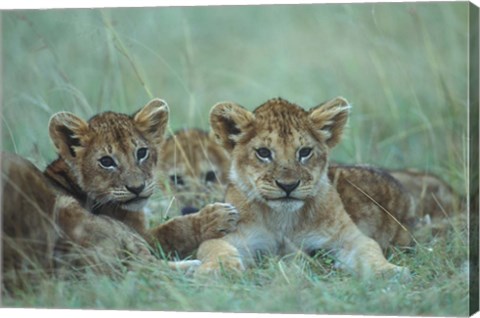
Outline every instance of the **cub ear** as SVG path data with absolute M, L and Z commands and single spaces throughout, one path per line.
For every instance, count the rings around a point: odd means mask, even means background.
M 88 123 L 82 119 L 71 113 L 67 112 L 60 112 L 55 114 L 50 118 L 49 125 L 49 135 L 60 156 L 66 159 L 70 160 L 76 157 L 78 149 L 82 146 L 82 138 L 84 138 L 88 132 Z
M 350 106 L 347 100 L 341 97 L 337 97 L 325 102 L 314 108 L 309 111 L 309 117 L 313 125 L 314 130 L 315 130 L 324 136 L 327 144 L 330 148 L 334 147 L 339 141 L 340 139 L 347 121 L 350 109 Z
M 213 106 L 210 112 L 210 124 L 214 135 L 214 139 L 228 151 L 234 150 L 233 149 L 240 138 L 246 133 L 247 129 L 254 121 L 254 114 L 237 104 L 230 102 L 222 102 Z
M 169 108 L 166 102 L 160 99 L 156 98 L 147 103 L 144 107 L 135 113 L 133 117 L 134 123 L 137 129 L 143 134 L 149 138 L 157 144 L 159 144 L 163 142 L 164 137 L 168 123 L 169 113 Z

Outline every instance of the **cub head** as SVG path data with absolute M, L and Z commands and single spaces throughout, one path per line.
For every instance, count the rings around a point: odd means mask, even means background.
M 223 200 L 224 185 L 226 184 L 229 165 L 230 161 L 227 152 L 211 138 L 208 132 L 197 129 L 184 129 L 176 132 L 165 140 L 160 157 L 159 163 L 162 174 L 165 176 L 159 184 L 164 191 L 174 193 L 176 200 L 175 204 L 178 205 L 183 214 L 196 211 L 198 207 L 204 206 L 208 202 Z
M 128 210 L 136 211 L 142 208 L 152 193 L 155 186 L 155 174 L 159 149 L 164 139 L 164 133 L 167 127 L 169 110 L 167 104 L 159 99 L 155 99 L 131 116 L 113 112 L 107 112 L 99 114 L 86 121 L 69 112 L 61 112 L 52 116 L 49 125 L 49 134 L 61 159 L 65 161 L 82 191 L 86 193 L 94 208 L 107 204 L 114 204 L 119 205 Z
M 277 211 L 297 211 L 328 189 L 327 167 L 329 150 L 338 143 L 347 120 L 350 106 L 344 98 L 336 98 L 307 111 L 298 106 L 281 99 L 271 99 L 252 112 L 234 103 L 219 103 L 212 108 L 210 115 L 210 123 L 216 139 L 231 155 L 230 181 L 244 194 L 248 201 L 260 202 Z

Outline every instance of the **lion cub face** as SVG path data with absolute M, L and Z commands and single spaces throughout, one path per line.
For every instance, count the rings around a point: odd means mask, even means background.
M 184 129 L 176 132 L 165 140 L 159 160 L 159 168 L 164 176 L 163 180 L 168 180 L 168 188 L 164 181 L 159 183 L 160 188 L 167 192 L 170 191 L 174 194 L 177 202 L 181 208 L 183 214 L 189 210 L 205 205 L 205 202 L 211 202 L 213 197 L 216 201 L 222 200 L 224 190 L 224 186 L 227 180 L 227 173 L 230 162 L 227 152 L 211 138 L 208 132 L 197 129 Z
M 168 106 L 163 100 L 154 99 L 132 116 L 111 112 L 107 112 L 99 114 L 86 121 L 70 113 L 63 112 L 55 114 L 50 120 L 49 129 L 50 136 L 60 156 L 68 165 L 73 173 L 80 188 L 87 193 L 89 200 L 93 201 L 93 208 L 107 204 L 113 204 L 132 211 L 137 211 L 143 207 L 152 193 L 155 186 L 154 176 L 159 148 L 163 141 L 163 137 L 168 120 Z
M 223 147 L 232 153 L 232 163 L 230 173 L 230 179 L 245 195 L 249 201 L 261 202 L 276 211 L 297 211 L 317 196 L 321 196 L 328 183 L 326 171 L 329 150 L 338 142 L 348 116 L 349 107 L 347 101 L 341 98 L 337 98 L 308 111 L 281 99 L 272 99 L 256 109 L 253 113 L 233 103 L 223 103 L 215 105 L 211 113 L 211 125 L 216 137 Z

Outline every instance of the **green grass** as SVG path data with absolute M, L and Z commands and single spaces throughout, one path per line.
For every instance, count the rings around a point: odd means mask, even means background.
M 449 236 L 451 247 L 446 247 L 445 242 L 419 247 L 407 255 L 400 253 L 394 254 L 392 261 L 409 266 L 414 273 L 413 279 L 408 282 L 400 282 L 394 279 L 382 279 L 363 281 L 347 273 L 333 270 L 324 264 L 314 265 L 298 260 L 292 262 L 268 260 L 257 268 L 248 270 L 243 277 L 234 277 L 228 276 L 207 280 L 197 279 L 157 268 L 148 268 L 142 271 L 131 272 L 119 279 L 113 279 L 89 275 L 80 280 L 67 281 L 57 280 L 43 281 L 31 291 L 22 292 L 4 298 L 5 305 L 16 307 L 35 307 L 158 310 L 167 311 L 206 311 L 239 312 L 360 314 L 403 315 L 467 315 L 468 301 L 467 293 L 468 283 L 468 274 L 465 269 L 466 252 L 462 247 L 466 243 L 455 236 Z M 43 291 L 34 295 L 36 289 Z
M 48 118 L 55 112 L 65 109 L 87 118 L 104 109 L 132 113 L 153 97 L 165 98 L 171 107 L 171 130 L 186 127 L 208 128 L 208 110 L 218 101 L 231 100 L 252 109 L 270 98 L 280 96 L 308 108 L 337 95 L 345 96 L 354 106 L 344 141 L 332 153 L 332 159 L 347 163 L 369 163 L 389 168 L 413 167 L 434 172 L 450 183 L 459 193 L 466 194 L 467 154 L 467 27 L 468 3 L 392 3 L 384 4 L 216 7 L 83 10 L 10 11 L 2 13 L 3 78 L 2 149 L 15 152 L 30 159 L 42 169 L 55 155 L 47 133 Z M 3 297 L 3 305 L 17 307 L 104 308 L 255 312 L 466 315 L 468 306 L 467 235 L 464 231 L 451 231 L 448 236 L 419 247 L 411 253 L 395 253 L 393 261 L 410 267 L 417 274 L 410 283 L 390 281 L 363 282 L 346 273 L 318 268 L 298 262 L 291 264 L 272 261 L 250 271 L 242 278 L 224 278 L 203 282 L 158 268 L 134 273 L 115 279 L 91 275 L 79 281 L 44 280 L 32 289 Z

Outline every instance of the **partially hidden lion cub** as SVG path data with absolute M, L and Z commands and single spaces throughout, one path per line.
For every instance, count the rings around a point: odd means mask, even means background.
M 309 254 L 319 249 L 325 249 L 333 252 L 339 264 L 362 275 L 392 272 L 408 273 L 407 269 L 389 263 L 385 258 L 379 243 L 362 233 L 352 220 L 356 213 L 367 215 L 372 211 L 351 211 L 352 217 L 347 213 L 337 191 L 329 179 L 328 156 L 331 149 L 338 143 L 347 120 L 350 107 L 344 98 L 336 98 L 308 111 L 282 99 L 272 99 L 251 112 L 234 103 L 219 103 L 212 108 L 210 116 L 211 127 L 218 141 L 231 155 L 230 183 L 226 193 L 226 201 L 236 206 L 241 215 L 237 230 L 220 239 L 210 240 L 202 243 L 197 254 L 202 263 L 198 269 L 198 274 L 218 271 L 222 269 L 242 270 L 254 262 L 255 256 L 264 254 L 285 255 L 300 250 Z M 335 170 L 330 177 L 334 178 Z
M 103 253 L 112 253 L 109 249 L 125 251 L 133 255 L 140 252 L 147 255 L 149 246 L 160 246 L 167 255 L 188 256 L 204 240 L 221 237 L 235 228 L 238 217 L 236 210 L 229 204 L 211 204 L 202 209 L 198 214 L 176 218 L 150 229 L 146 227 L 143 208 L 151 195 L 156 184 L 155 176 L 168 119 L 168 105 L 160 99 L 155 99 L 131 116 L 113 112 L 101 113 L 86 121 L 70 113 L 63 112 L 53 115 L 49 124 L 49 133 L 59 155 L 58 159 L 51 163 L 42 174 L 29 162 L 17 156 L 6 154 L 2 155 L 2 213 L 3 219 L 2 242 L 12 254 L 3 253 L 3 263 L 10 264 L 4 271 L 13 268 L 19 271 L 28 261 L 28 250 L 35 250 L 38 243 L 41 247 L 40 264 L 50 264 L 52 254 L 67 252 L 72 245 L 99 250 L 97 246 L 103 246 L 103 251 L 95 254 L 101 257 Z
M 208 132 L 198 129 L 191 128 L 177 131 L 172 135 L 166 138 L 162 148 L 159 166 L 161 173 L 164 177 L 159 179 L 159 186 L 167 195 L 171 194 L 175 197 L 174 206 L 175 206 L 174 213 L 185 215 L 197 212 L 199 206 L 203 206 L 206 202 L 219 201 L 223 200 L 224 192 L 227 183 L 230 160 L 228 153 L 219 145 L 217 144 Z

